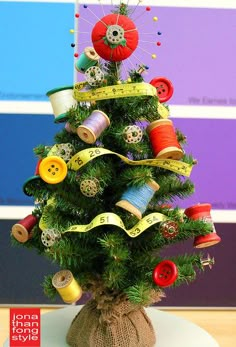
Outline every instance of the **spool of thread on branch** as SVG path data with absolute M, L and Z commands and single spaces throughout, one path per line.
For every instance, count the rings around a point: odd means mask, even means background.
M 77 108 L 77 102 L 73 97 L 73 86 L 68 86 L 66 87 L 65 87 L 53 89 L 47 92 L 47 96 L 49 97 L 53 110 L 53 112 L 55 116 L 55 123 L 65 122 L 67 118 L 67 113 L 71 107 Z
M 98 55 L 93 47 L 86 47 L 84 50 L 84 51 L 79 57 L 75 64 L 75 67 L 78 72 L 85 73 L 85 72 L 88 68 L 93 66 L 97 64 L 100 58 L 100 56 Z
M 185 215 L 190 219 L 195 220 L 203 220 L 207 222 L 212 225 L 212 232 L 209 234 L 196 236 L 194 240 L 194 247 L 197 248 L 203 248 L 211 246 L 216 244 L 220 242 L 221 238 L 217 235 L 211 216 L 210 212 L 211 208 L 211 204 L 210 204 L 204 203 L 206 204 L 199 204 L 192 206 L 188 208 L 184 211 Z
M 69 122 L 66 122 L 65 126 L 65 130 L 69 133 L 75 133 L 76 134 L 77 133 L 77 129 L 71 126 Z
M 103 112 L 99 110 L 94 110 L 91 114 L 83 123 L 83 124 L 78 127 L 77 132 L 77 133 L 81 140 L 89 144 L 93 144 L 99 137 L 104 130 L 110 125 L 110 121 L 107 115 Z
M 128 211 L 133 214 L 139 219 L 141 219 L 143 214 L 147 208 L 148 205 L 157 190 L 159 190 L 160 186 L 153 180 L 152 180 L 140 187 L 135 187 L 133 186 L 128 188 L 123 194 L 120 201 L 116 203 L 116 206 L 118 206 Z
M 63 300 L 66 303 L 72 304 L 80 299 L 82 295 L 82 289 L 74 278 L 72 273 L 68 270 L 61 270 L 54 275 L 52 279 L 52 284 L 56 289 Z
M 33 215 L 28 215 L 22 220 L 21 220 L 12 227 L 12 234 L 16 240 L 22 243 L 24 243 L 28 241 L 31 237 L 32 236 L 31 231 L 36 224 L 38 219 Z
M 36 165 L 34 176 L 35 174 L 35 176 L 39 176 L 39 167 L 42 160 L 43 159 L 39 159 Z
M 147 132 L 148 132 L 153 151 L 155 158 L 169 159 L 180 160 L 183 156 L 183 152 L 178 142 L 173 125 L 172 121 L 166 119 L 163 119 L 152 122 L 147 128 Z

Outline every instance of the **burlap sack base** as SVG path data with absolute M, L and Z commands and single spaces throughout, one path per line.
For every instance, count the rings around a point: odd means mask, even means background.
M 67 343 L 72 347 L 154 347 L 156 339 L 154 331 L 151 322 L 143 308 L 136 305 L 132 304 L 126 299 L 115 306 L 111 313 L 110 311 L 101 314 L 101 310 L 97 308 L 97 302 L 94 300 L 88 301 L 85 305 L 73 320 L 67 334 Z M 101 316 L 109 317 L 109 319 L 105 319 Z

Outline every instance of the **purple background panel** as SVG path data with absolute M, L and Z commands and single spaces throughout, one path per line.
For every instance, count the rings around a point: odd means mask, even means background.
M 174 126 L 182 131 L 186 135 L 188 144 L 184 148 L 187 154 L 191 154 L 197 159 L 198 164 L 194 166 L 190 178 L 193 182 L 195 186 L 195 193 L 189 198 L 178 202 L 179 206 L 184 208 L 196 203 L 203 202 L 208 202 L 212 204 L 212 208 L 217 209 L 236 209 L 236 196 L 235 171 L 236 167 L 235 162 L 235 146 L 236 120 L 210 119 L 172 119 Z
M 211 257 L 215 257 L 215 264 L 211 271 L 207 266 L 204 272 L 198 273 L 196 281 L 189 285 L 185 284 L 176 288 L 164 288 L 167 297 L 161 301 L 157 306 L 199 306 L 236 307 L 236 285 L 235 258 L 235 247 L 236 241 L 235 224 L 216 224 L 215 226 L 218 234 L 222 237 L 222 242 L 215 246 L 200 250 L 205 256 L 209 253 Z M 31 250 L 20 247 L 11 247 L 9 235 L 9 231 L 17 221 L 11 220 L 0 220 L 0 243 L 5 252 L 0 252 L 0 304 L 53 304 L 43 293 L 43 289 L 40 285 L 46 275 L 53 274 L 59 270 L 58 266 L 49 262 L 46 258 L 39 256 L 35 250 Z M 172 257 L 178 254 L 192 253 L 194 251 L 199 253 L 199 250 L 193 250 L 192 242 L 194 241 L 190 240 L 186 242 L 166 248 L 161 254 L 167 258 Z M 85 294 L 78 304 L 84 303 L 89 297 Z M 63 301 L 57 297 L 55 304 L 63 304 Z M 20 264 L 16 265 L 16 259 L 20 259 Z M 6 273 L 11 275 L 6 277 Z
M 235 264 L 235 244 L 236 240 L 235 233 L 235 224 L 215 224 L 215 226 L 217 233 L 222 239 L 221 243 L 214 246 L 199 250 L 193 250 L 191 240 L 166 249 L 163 253 L 168 257 L 175 256 L 180 254 L 197 252 L 195 253 L 202 253 L 204 258 L 208 254 L 216 260 L 211 270 L 209 267 L 205 267 L 205 271 L 197 274 L 196 280 L 188 285 L 184 284 L 176 288 L 165 288 L 166 298 L 158 305 L 169 306 L 213 306 L 217 307 L 224 306 L 236 306 L 236 272 L 233 264 Z
M 174 85 L 175 91 L 170 104 L 218 106 L 236 106 L 236 71 L 235 66 L 236 38 L 236 10 L 222 9 L 190 8 L 164 7 L 153 7 L 150 12 L 145 11 L 145 8 L 140 6 L 130 18 L 136 23 L 140 36 L 139 46 L 131 57 L 124 61 L 126 71 L 142 62 L 150 67 L 145 78 L 146 82 L 157 76 L 164 76 L 170 79 Z M 79 31 L 91 31 L 92 26 L 84 21 L 83 18 L 95 24 L 98 19 L 81 6 L 80 14 Z M 78 48 L 81 52 L 88 42 L 83 46 L 83 42 L 90 39 L 89 34 L 79 34 L 79 44 Z M 94 5 L 89 7 L 99 18 L 103 17 L 101 6 Z M 105 14 L 109 13 L 110 6 L 104 6 Z M 153 52 L 157 55 L 157 59 L 150 59 Z M 158 16 L 158 22 L 153 21 L 154 16 Z M 161 44 L 160 48 L 155 44 L 158 40 Z M 163 35 L 156 35 L 159 30 Z M 83 80 L 83 75 L 78 77 Z M 148 40 L 150 43 L 143 42 Z
M 140 35 L 140 42 L 138 48 L 131 57 L 124 62 L 126 71 L 143 62 L 151 68 L 145 78 L 147 82 L 157 76 L 164 76 L 170 79 L 173 83 L 175 91 L 170 103 L 188 105 L 203 105 L 236 106 L 236 71 L 235 66 L 236 38 L 236 10 L 224 9 L 153 7 L 150 12 L 145 11 L 145 7 L 139 6 L 131 17 L 137 25 Z M 1 64 L 5 68 L 1 70 L 0 89 L 0 100 L 22 100 L 37 101 L 48 100 L 45 94 L 49 89 L 73 83 L 73 76 L 74 52 L 70 45 L 74 39 L 73 35 L 69 34 L 69 29 L 73 27 L 74 17 L 74 3 L 16 2 L 0 2 L 0 20 L 3 28 L 8 28 L 0 33 L 2 49 Z M 104 14 L 100 5 L 89 5 L 87 9 L 80 5 L 79 32 L 88 32 L 79 34 L 78 51 L 80 55 L 84 48 L 91 45 L 90 33 L 95 24 Z M 105 14 L 110 13 L 110 6 L 103 6 Z M 151 59 L 151 53 L 158 55 L 156 60 Z M 158 16 L 158 22 L 153 21 L 154 16 Z M 9 25 L 9 17 L 15 25 Z M 157 40 L 161 42 L 160 48 L 156 44 Z M 84 76 L 80 74 L 79 78 L 84 81 Z M 163 35 L 156 35 L 159 30 Z M 14 37 L 14 45 L 10 43 Z M 36 17 L 31 13 L 37 13 Z

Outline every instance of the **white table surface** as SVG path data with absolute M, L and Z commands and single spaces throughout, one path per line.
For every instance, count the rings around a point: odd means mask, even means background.
M 219 345 L 206 331 L 195 324 L 166 312 L 160 311 L 154 308 L 147 308 L 146 311 L 153 325 L 156 332 L 157 340 L 155 347 L 219 347 Z M 71 306 L 46 313 L 41 316 L 41 347 L 66 347 L 68 346 L 65 340 L 66 334 L 73 319 L 82 306 Z M 9 347 L 9 338 L 4 343 L 3 347 Z

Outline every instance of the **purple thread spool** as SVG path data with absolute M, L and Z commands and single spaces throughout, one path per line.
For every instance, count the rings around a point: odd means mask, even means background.
M 97 139 L 106 128 L 110 125 L 110 121 L 106 114 L 103 112 L 99 110 L 94 110 L 91 114 L 83 123 L 83 124 L 78 127 L 77 132 L 77 133 L 80 138 L 80 139 L 89 144 L 91 144 L 95 143 Z

